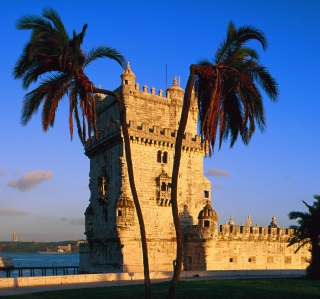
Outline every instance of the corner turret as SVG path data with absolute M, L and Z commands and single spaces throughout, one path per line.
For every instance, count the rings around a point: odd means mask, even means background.
M 217 226 L 218 219 L 218 215 L 217 213 L 212 207 L 209 201 L 207 201 L 207 203 L 205 207 L 200 212 L 198 216 L 198 223 L 199 233 L 201 238 L 208 238 L 213 237 L 218 235 Z
M 123 89 L 124 88 L 130 87 L 128 88 L 133 89 L 135 88 L 135 81 L 136 77 L 132 71 L 131 71 L 129 62 L 127 62 L 127 64 L 126 68 L 123 72 L 121 76 L 122 82 Z
M 182 104 L 183 97 L 184 95 L 184 91 L 178 84 L 178 82 L 177 77 L 174 77 L 173 85 L 167 89 L 167 98 L 170 98 L 174 100 L 180 100 Z
M 272 220 L 269 226 L 267 227 L 270 228 L 279 228 L 278 224 L 276 223 L 276 219 L 275 215 L 273 215 Z

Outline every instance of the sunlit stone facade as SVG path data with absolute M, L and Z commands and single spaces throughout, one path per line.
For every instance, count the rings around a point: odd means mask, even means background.
M 295 248 L 287 248 L 287 240 L 294 231 L 272 227 L 260 228 L 252 225 L 249 219 L 246 226 L 237 226 L 232 221 L 228 224 L 221 226 L 218 233 L 218 215 L 211 207 L 211 183 L 203 176 L 203 159 L 204 153 L 201 142 L 201 137 L 197 135 L 197 126 L 198 110 L 196 101 L 193 97 L 191 104 L 183 147 L 179 176 L 178 197 L 181 222 L 185 236 L 184 253 L 184 270 L 245 269 L 301 269 L 306 267 L 307 250 L 302 251 L 297 255 L 292 254 Z M 172 86 L 167 89 L 165 93 L 161 90 L 157 93 L 153 86 L 149 93 L 147 85 L 141 88 L 135 81 L 135 76 L 128 65 L 121 77 L 121 85 L 117 90 L 126 106 L 135 182 L 146 228 L 151 271 L 161 271 L 172 270 L 175 256 L 175 237 L 170 198 L 171 190 L 171 177 L 174 154 L 174 147 L 181 111 L 184 92 L 175 78 Z M 117 103 L 114 98 L 97 95 L 97 122 L 99 138 L 87 144 L 85 153 L 90 159 L 90 186 L 91 195 L 89 205 L 85 212 L 85 233 L 88 243 L 80 245 L 80 272 L 85 273 L 112 272 L 143 272 L 139 226 L 128 180 L 124 147 Z

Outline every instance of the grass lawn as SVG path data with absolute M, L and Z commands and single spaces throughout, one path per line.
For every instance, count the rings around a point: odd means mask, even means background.
M 195 299 L 202 298 L 247 299 L 279 298 L 280 299 L 303 299 L 320 298 L 320 281 L 311 281 L 300 278 L 255 279 L 247 279 L 207 280 L 200 279 L 196 281 L 180 281 L 176 293 L 176 298 L 190 298 Z M 89 289 L 79 289 L 29 294 L 13 296 L 1 297 L 15 299 L 19 298 L 36 299 L 66 299 L 75 298 L 79 299 L 84 298 L 88 299 L 103 298 L 103 299 L 140 298 L 144 298 L 144 289 L 143 285 L 132 285 L 130 286 L 102 287 Z M 165 298 L 169 286 L 169 282 L 152 284 L 152 298 L 155 299 Z

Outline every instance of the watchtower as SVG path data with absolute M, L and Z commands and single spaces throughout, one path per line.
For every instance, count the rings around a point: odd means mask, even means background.
M 121 85 L 117 90 L 126 107 L 128 127 L 136 186 L 146 227 L 151 271 L 172 270 L 172 262 L 175 258 L 175 235 L 171 209 L 171 177 L 174 155 L 174 147 L 183 101 L 184 91 L 179 85 L 176 77 L 173 81 L 173 85 L 164 92 L 153 87 L 148 91 L 146 84 L 140 91 L 140 84 L 135 81 L 136 77 L 129 64 L 121 76 Z M 117 102 L 113 97 L 102 97 L 98 95 L 96 101 L 99 137 L 86 146 L 85 152 L 90 160 L 90 202 L 85 214 L 86 222 L 85 232 L 88 243 L 80 246 L 80 271 L 92 273 L 99 272 L 112 272 L 143 271 L 139 226 L 127 176 L 127 170 L 122 133 L 119 118 Z M 210 183 L 203 175 L 203 159 L 204 153 L 200 137 L 197 133 L 197 124 L 198 110 L 196 101 L 193 97 L 191 104 L 182 152 L 178 190 L 178 200 L 182 226 L 193 225 L 193 219 L 197 219 L 199 212 L 210 198 Z

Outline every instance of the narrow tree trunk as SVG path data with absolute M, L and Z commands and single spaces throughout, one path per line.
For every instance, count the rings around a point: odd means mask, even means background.
M 312 237 L 311 244 L 312 248 L 311 249 L 311 261 L 309 267 L 308 275 L 310 279 L 320 280 L 320 253 L 318 241 L 318 237 L 317 235 Z
M 173 168 L 172 175 L 172 185 L 171 196 L 172 212 L 173 218 L 176 234 L 176 261 L 174 270 L 174 274 L 170 285 L 168 293 L 167 298 L 170 299 L 174 298 L 176 287 L 179 280 L 182 266 L 183 240 L 182 230 L 181 228 L 178 210 L 178 180 L 181 157 L 182 145 L 182 141 L 184 137 L 186 125 L 187 125 L 188 115 L 190 107 L 192 93 L 194 82 L 195 65 L 191 65 L 190 68 L 190 76 L 189 76 L 185 92 L 183 105 L 175 145 L 175 152 Z
M 135 206 L 140 228 L 141 242 L 142 246 L 143 260 L 144 269 L 145 287 L 145 299 L 151 299 L 151 287 L 149 269 L 148 253 L 145 227 L 141 207 L 139 202 L 134 180 L 132 160 L 131 155 L 131 151 L 130 142 L 127 125 L 126 118 L 126 112 L 124 104 L 117 93 L 102 89 L 95 88 L 92 90 L 96 93 L 101 93 L 113 96 L 117 99 L 119 108 L 121 125 L 124 139 L 125 151 L 129 180 L 131 190 Z

